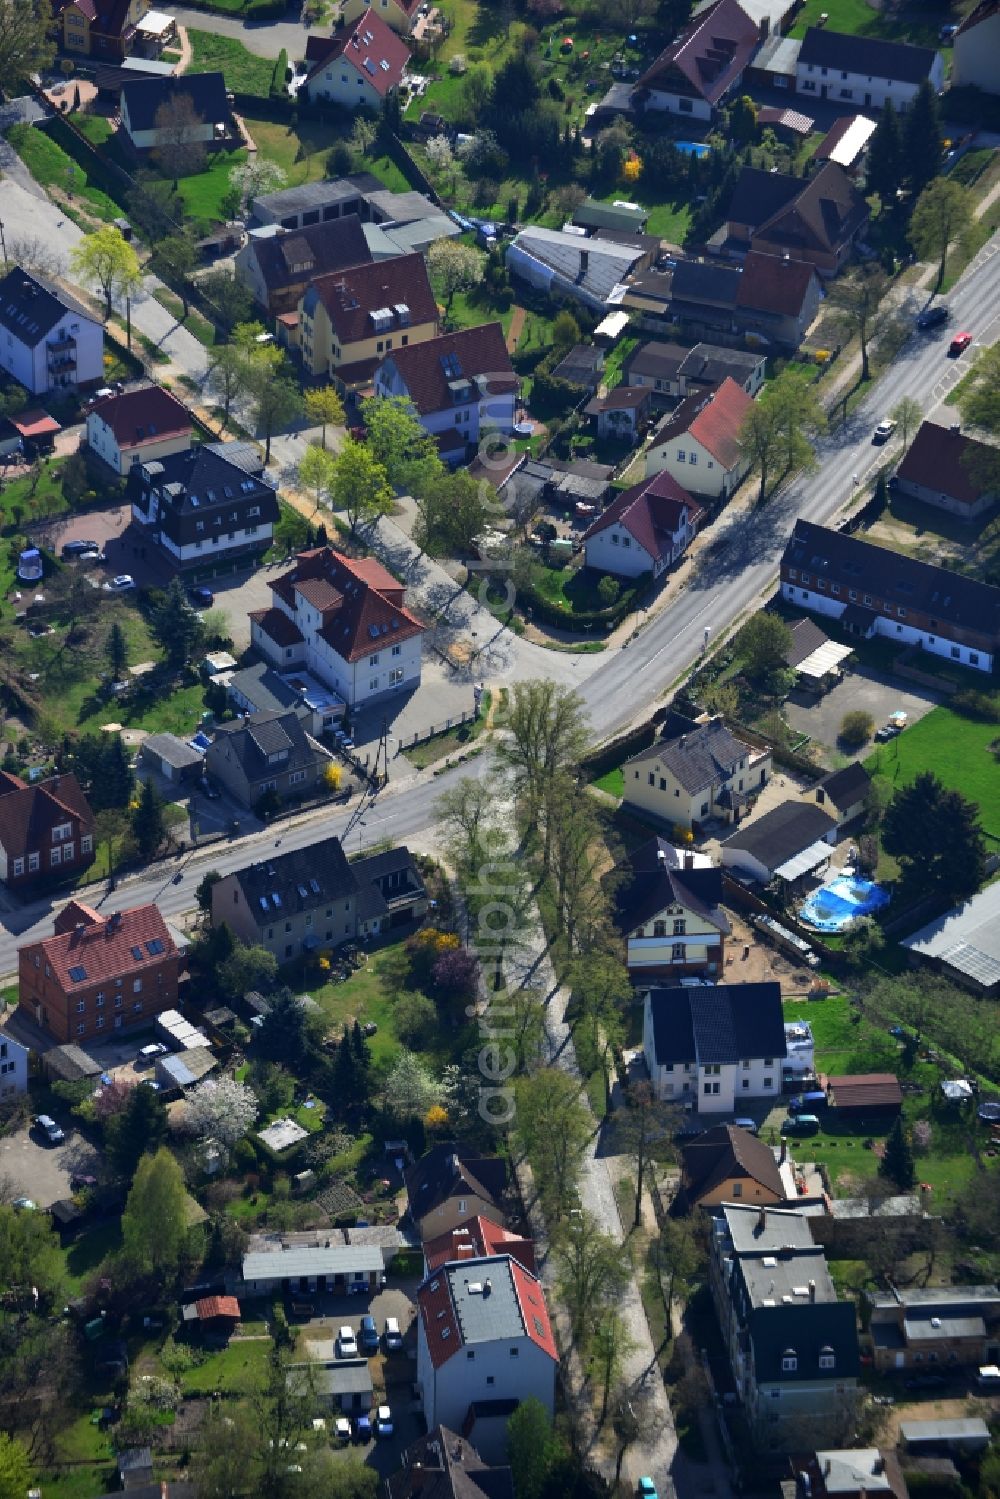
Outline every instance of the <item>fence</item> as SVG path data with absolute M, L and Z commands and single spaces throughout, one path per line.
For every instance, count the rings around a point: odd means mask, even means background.
M 397 742 L 397 755 L 405 750 L 414 748 L 418 744 L 426 743 L 438 735 L 460 729 L 466 725 L 475 723 L 479 715 L 475 708 L 464 712 L 458 717 L 449 717 L 441 724 L 432 724 L 425 729 L 416 731 L 404 741 L 401 737 Z

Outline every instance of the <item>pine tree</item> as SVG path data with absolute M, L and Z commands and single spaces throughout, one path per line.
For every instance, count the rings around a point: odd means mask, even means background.
M 883 849 L 901 862 L 905 883 L 916 892 L 931 891 L 952 902 L 968 897 L 978 889 L 985 877 L 985 844 L 978 818 L 978 807 L 955 790 L 946 788 L 934 773 L 927 770 L 896 792 L 884 815 L 881 832 Z
M 351 1032 L 345 1023 L 341 1040 L 337 1048 L 333 1077 L 336 1106 L 341 1113 L 348 1116 L 352 1114 L 361 1100 L 363 1089 L 363 1079 L 359 1074 L 358 1060 L 352 1043 Z
M 371 1063 L 371 1052 L 364 1035 L 359 1021 L 355 1019 L 351 1035 L 351 1043 L 355 1058 L 360 1068 L 367 1073 Z
M 893 201 L 901 180 L 903 153 L 903 140 L 898 117 L 891 100 L 887 100 L 884 106 L 869 149 L 867 168 L 867 189 L 878 194 L 883 203 Z
M 900 1115 L 896 1120 L 885 1143 L 884 1152 L 880 1168 L 881 1174 L 905 1191 L 912 1189 L 916 1179 L 916 1174 L 913 1153 Z
M 157 851 L 165 836 L 165 826 L 163 804 L 150 780 L 143 783 L 139 801 L 133 812 L 132 821 L 132 830 L 140 855 L 147 860 Z
M 100 792 L 96 805 L 103 807 L 127 807 L 131 795 L 133 784 L 133 774 L 128 750 L 120 734 L 111 734 L 104 737 L 100 766 Z
M 121 623 L 116 619 L 112 624 L 107 641 L 107 656 L 113 679 L 117 681 L 122 679 L 127 669 L 127 644 Z
M 942 141 L 939 102 L 929 81 L 925 79 L 921 84 L 912 106 L 906 115 L 903 136 L 903 174 L 909 183 L 914 200 L 938 173 L 941 161 Z

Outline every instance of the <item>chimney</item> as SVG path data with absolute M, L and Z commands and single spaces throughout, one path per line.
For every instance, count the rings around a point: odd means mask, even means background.
M 784 1164 L 787 1159 L 787 1140 L 783 1138 L 781 1142 L 779 1164 Z
M 689 850 L 684 853 L 684 870 L 690 870 L 694 868 L 694 853 Z
M 589 250 L 584 249 L 580 251 L 580 277 L 583 278 L 587 274 L 589 267 Z
M 488 1277 L 483 1284 L 483 1294 L 484 1298 L 490 1295 L 492 1290 L 491 1280 Z
M 660 867 L 665 866 L 666 862 L 666 852 L 661 848 L 657 848 L 657 860 Z
M 885 1461 L 880 1453 L 876 1458 L 873 1464 L 873 1470 L 874 1474 L 878 1475 L 883 1473 L 885 1469 Z
M 758 1217 L 757 1228 L 759 1232 L 763 1232 L 767 1224 L 767 1208 L 762 1206 L 759 1211 Z
M 814 1279 L 810 1279 L 808 1285 L 810 1302 L 815 1303 L 816 1299 L 816 1283 Z
M 108 918 L 106 931 L 110 934 L 118 930 L 121 924 L 121 913 L 119 909 L 111 913 Z

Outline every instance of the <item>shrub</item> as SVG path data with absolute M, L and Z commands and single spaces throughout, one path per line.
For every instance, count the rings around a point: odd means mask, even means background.
M 963 688 L 950 697 L 950 705 L 957 712 L 964 716 L 984 722 L 993 722 L 1000 718 L 1000 695 L 973 688 Z
M 863 710 L 852 710 L 845 714 L 840 726 L 839 737 L 842 743 L 849 748 L 858 749 L 871 738 L 875 727 L 874 720 L 871 714 Z

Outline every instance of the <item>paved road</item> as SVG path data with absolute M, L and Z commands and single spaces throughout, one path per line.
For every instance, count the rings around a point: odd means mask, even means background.
M 328 35 L 331 28 L 330 23 L 314 28 L 303 25 L 299 19 L 299 10 L 291 7 L 283 20 L 277 21 L 248 22 L 238 17 L 212 13 L 182 6 L 170 8 L 180 27 L 210 32 L 237 39 L 251 52 L 259 56 L 275 60 L 283 47 L 293 62 L 305 56 L 306 40 L 311 31 L 316 30 Z

